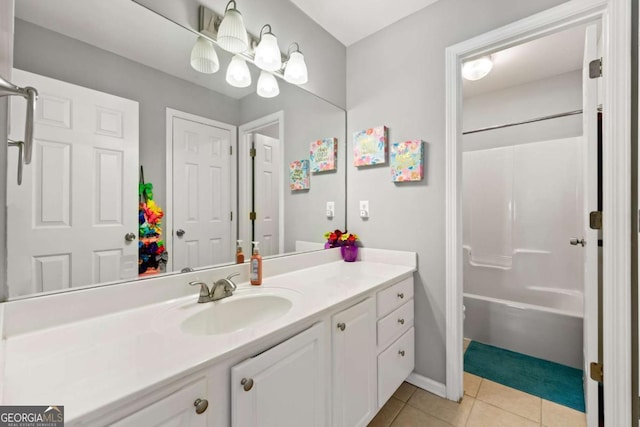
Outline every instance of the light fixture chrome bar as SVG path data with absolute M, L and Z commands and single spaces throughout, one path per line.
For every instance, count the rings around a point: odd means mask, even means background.
M 526 124 L 538 122 L 552 119 L 564 117 L 581 114 L 584 113 L 582 109 L 578 110 L 575 110 L 563 113 L 555 114 L 536 118 L 519 122 L 504 124 L 497 125 L 481 128 L 463 132 L 462 134 L 465 135 L 504 128 Z

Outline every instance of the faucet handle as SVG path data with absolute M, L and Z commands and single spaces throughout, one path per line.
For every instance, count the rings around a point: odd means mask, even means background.
M 232 278 L 237 276 L 240 275 L 240 272 L 235 272 L 237 273 L 233 273 L 228 276 L 227 277 L 228 280 L 231 280 Z
M 209 302 L 210 300 L 210 293 L 208 285 L 206 283 L 198 281 L 193 281 L 188 283 L 191 286 L 195 286 L 199 285 L 201 286 L 200 291 L 198 302 L 198 303 L 202 303 Z
M 235 291 L 237 287 L 236 288 L 236 284 L 233 282 L 232 278 L 237 276 L 241 274 L 238 272 L 231 274 L 225 278 L 232 287 L 231 292 Z

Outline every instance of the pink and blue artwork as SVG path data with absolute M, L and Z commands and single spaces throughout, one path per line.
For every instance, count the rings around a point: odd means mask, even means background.
M 309 160 L 298 160 L 290 163 L 290 187 L 291 191 L 309 190 L 310 186 Z
M 422 181 L 424 172 L 423 159 L 424 155 L 423 144 L 422 140 L 408 140 L 408 141 L 392 143 L 390 157 L 390 161 L 392 180 L 394 182 Z
M 358 167 L 382 164 L 386 163 L 388 147 L 388 128 L 385 126 L 379 126 L 354 133 L 354 166 Z
M 310 146 L 310 164 L 311 172 L 315 173 L 336 170 L 337 162 L 337 138 L 326 138 L 312 142 Z

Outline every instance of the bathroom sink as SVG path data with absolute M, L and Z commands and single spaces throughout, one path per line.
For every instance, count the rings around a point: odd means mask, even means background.
M 291 300 L 285 296 L 269 293 L 265 294 L 257 293 L 250 293 L 245 295 L 239 294 L 211 303 L 200 304 L 199 311 L 182 321 L 180 328 L 185 334 L 200 336 L 225 334 L 260 325 L 279 318 L 289 312 L 293 304 Z

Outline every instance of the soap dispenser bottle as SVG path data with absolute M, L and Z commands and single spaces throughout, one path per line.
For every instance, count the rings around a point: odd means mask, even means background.
M 244 255 L 242 249 L 242 240 L 237 240 L 236 253 L 236 264 L 240 264 L 244 263 Z
M 250 261 L 250 281 L 251 285 L 262 285 L 262 257 L 260 256 L 258 246 L 259 242 L 255 241 L 251 243 L 253 243 L 253 254 Z

